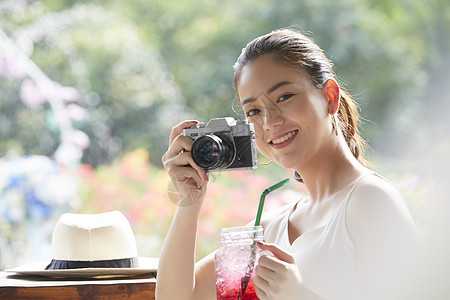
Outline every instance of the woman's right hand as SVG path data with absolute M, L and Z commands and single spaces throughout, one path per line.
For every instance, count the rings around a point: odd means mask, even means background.
M 207 183 L 209 179 L 207 172 L 193 161 L 191 154 L 191 150 L 193 142 L 191 138 L 182 135 L 183 130 L 199 123 L 199 121 L 185 121 L 173 127 L 170 136 L 168 151 L 162 157 L 162 162 L 172 181 L 173 187 L 169 189 L 169 195 L 172 201 L 175 201 L 179 207 L 187 207 L 194 206 L 200 208 L 206 191 Z

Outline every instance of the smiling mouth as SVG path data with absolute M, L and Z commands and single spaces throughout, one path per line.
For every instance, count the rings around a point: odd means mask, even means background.
M 298 130 L 294 130 L 277 139 L 272 140 L 270 143 L 275 145 L 280 144 L 291 138 L 297 134 L 298 132 Z

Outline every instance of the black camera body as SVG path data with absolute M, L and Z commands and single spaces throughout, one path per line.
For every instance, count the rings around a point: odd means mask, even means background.
M 183 130 L 183 135 L 189 137 L 194 140 L 191 152 L 192 158 L 196 164 L 211 172 L 238 170 L 257 169 L 257 156 L 254 129 L 253 124 L 246 121 L 240 121 L 230 117 L 225 118 L 213 118 L 206 124 L 200 124 Z

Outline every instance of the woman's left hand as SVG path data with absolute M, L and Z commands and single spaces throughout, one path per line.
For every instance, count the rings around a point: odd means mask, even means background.
M 289 253 L 283 250 L 274 244 L 258 243 L 259 248 L 262 250 L 267 250 L 273 253 L 273 256 L 261 256 L 255 269 L 255 274 L 253 278 L 255 285 L 256 293 L 259 299 L 263 300 L 278 299 L 282 299 L 286 300 L 293 299 L 304 299 L 309 294 L 304 287 L 302 279 L 294 257 Z

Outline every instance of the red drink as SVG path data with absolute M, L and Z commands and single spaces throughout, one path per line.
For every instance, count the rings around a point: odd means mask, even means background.
M 230 286 L 230 281 L 223 285 L 216 285 L 217 296 L 217 300 L 254 300 L 259 299 L 256 294 L 255 286 L 251 278 L 246 289 L 242 298 L 240 294 L 241 292 L 241 288 L 240 279 L 232 283 L 234 283 L 232 288 L 225 289 L 225 285 Z
M 216 284 L 217 300 L 255 300 L 259 298 L 256 295 L 254 283 L 252 277 L 254 274 L 254 268 L 260 255 L 260 250 L 256 245 L 256 241 L 262 241 L 263 237 L 261 225 L 256 227 L 223 228 L 221 232 L 221 247 L 216 251 L 215 258 Z

